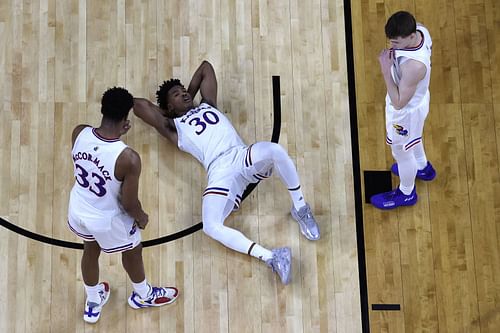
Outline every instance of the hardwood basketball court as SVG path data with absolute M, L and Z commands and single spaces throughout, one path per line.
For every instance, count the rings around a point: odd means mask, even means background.
M 7 0 L 0 2 L 0 88 L 3 98 L 0 113 L 0 217 L 11 224 L 40 235 L 69 242 L 79 242 L 66 226 L 67 200 L 73 182 L 70 146 L 71 131 L 78 123 L 100 124 L 100 97 L 109 86 L 125 86 L 135 95 L 152 99 L 159 83 L 173 76 L 186 83 L 203 58 L 212 62 L 218 76 L 218 103 L 247 143 L 271 139 L 274 123 L 272 76 L 280 77 L 281 125 L 280 141 L 296 163 L 306 196 L 321 226 L 322 238 L 317 242 L 306 241 L 291 218 L 289 194 L 276 176 L 260 184 L 226 222 L 267 247 L 290 246 L 293 252 L 293 283 L 283 287 L 269 268 L 257 260 L 229 250 L 199 231 L 176 240 L 143 249 L 147 279 L 154 284 L 177 285 L 181 294 L 176 303 L 157 309 L 133 310 L 125 302 L 132 289 L 118 255 L 101 255 L 101 279 L 111 282 L 111 297 L 96 325 L 85 324 L 82 318 L 85 298 L 80 271 L 81 251 L 42 243 L 0 227 L 0 332 L 360 332 L 369 325 L 371 332 L 497 332 L 500 328 L 500 177 L 498 165 L 500 126 L 500 66 L 498 61 L 500 9 L 495 0 L 439 1 L 353 1 L 327 0 L 305 1 L 99 1 Z M 386 43 L 382 27 L 390 14 L 401 9 L 409 10 L 428 27 L 434 40 L 431 109 L 424 134 L 427 154 L 439 173 L 432 183 L 417 183 L 420 200 L 416 206 L 382 213 L 364 202 L 363 171 L 388 169 L 392 162 L 389 148 L 385 145 L 383 107 L 385 91 L 376 56 Z M 174 234 L 201 222 L 201 195 L 205 186 L 205 173 L 201 166 L 131 114 L 132 128 L 123 140 L 140 153 L 143 165 L 139 194 L 151 220 L 142 237 L 146 241 Z M 399 305 L 400 311 L 373 310 L 371 306 Z M 352 11 L 352 33 L 344 13 Z M 357 126 L 350 125 L 357 115 Z

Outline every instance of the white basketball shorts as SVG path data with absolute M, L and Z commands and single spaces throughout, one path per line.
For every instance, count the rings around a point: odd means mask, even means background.
M 390 145 L 401 145 L 405 151 L 407 151 L 422 141 L 423 130 L 425 121 L 429 111 L 429 106 L 430 96 L 428 92 L 424 97 L 421 104 L 417 108 L 396 110 L 390 103 L 386 103 L 386 130 L 387 134 L 386 139 L 386 143 Z
M 136 226 L 132 217 L 125 213 L 118 214 L 106 220 L 81 219 L 75 211 L 68 214 L 68 226 L 72 232 L 85 241 L 97 241 L 103 252 L 108 253 L 122 252 L 133 249 L 141 242 L 141 236 L 140 229 Z
M 216 159 L 209 167 L 208 174 L 208 183 L 203 195 L 219 195 L 225 197 L 229 200 L 233 201 L 235 205 L 235 209 L 238 209 L 241 203 L 243 192 L 250 183 L 254 183 L 267 178 L 271 175 L 271 172 L 258 172 L 254 167 L 251 155 L 252 145 L 248 146 L 235 147 Z

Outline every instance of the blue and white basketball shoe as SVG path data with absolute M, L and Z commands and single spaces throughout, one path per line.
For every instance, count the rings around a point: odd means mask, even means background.
M 178 295 L 178 289 L 174 287 L 156 287 L 150 286 L 150 290 L 148 296 L 145 298 L 141 298 L 134 290 L 128 300 L 128 303 L 132 308 L 137 309 L 151 307 L 157 307 L 173 303 L 177 299 Z
M 101 282 L 99 285 L 103 288 L 99 291 L 99 294 L 101 301 L 99 304 L 92 302 L 86 301 L 84 314 L 83 319 L 89 323 L 93 323 L 97 322 L 101 315 L 102 307 L 106 304 L 108 300 L 110 295 L 110 290 L 108 282 Z

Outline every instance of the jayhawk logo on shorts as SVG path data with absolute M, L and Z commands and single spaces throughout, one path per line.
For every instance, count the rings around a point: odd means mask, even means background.
M 393 126 L 395 129 L 397 134 L 401 135 L 402 136 L 408 136 L 408 130 L 404 129 L 404 127 L 400 125 L 396 124 L 393 124 Z

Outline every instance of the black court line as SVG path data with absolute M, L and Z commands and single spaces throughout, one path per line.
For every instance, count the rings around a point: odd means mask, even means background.
M 400 304 L 372 304 L 372 310 L 375 311 L 400 311 Z
M 77 249 L 83 249 L 83 244 L 66 241 L 52 238 L 42 235 L 29 231 L 9 222 L 6 220 L 0 217 L 0 225 L 18 234 L 37 241 L 56 246 Z
M 359 145 L 357 119 L 356 97 L 355 84 L 354 57 L 352 34 L 352 29 L 351 6 L 350 0 L 344 0 L 345 40 L 346 38 L 346 53 L 348 80 L 349 107 L 352 154 L 354 190 L 355 208 L 356 229 L 357 241 L 358 263 L 361 310 L 362 332 L 370 332 L 369 323 L 368 296 L 367 287 L 366 263 L 365 252 L 362 202 Z
M 0 225 L 18 234 L 39 242 L 61 247 L 76 249 L 83 249 L 83 244 L 48 237 L 22 228 L 0 217 Z M 279 143 L 281 124 L 281 107 L 280 84 L 280 76 L 272 76 L 273 94 L 273 130 L 271 138 L 271 142 Z M 178 232 L 158 238 L 142 242 L 143 247 L 149 247 L 169 242 L 189 235 L 203 228 L 202 221 L 192 226 Z M 242 201 L 255 189 L 259 182 L 255 183 L 249 184 L 242 195 Z

